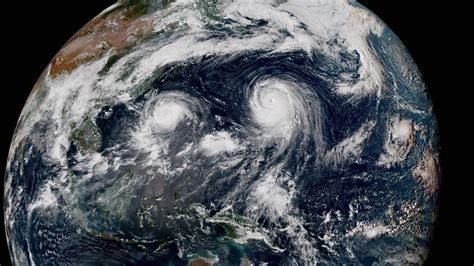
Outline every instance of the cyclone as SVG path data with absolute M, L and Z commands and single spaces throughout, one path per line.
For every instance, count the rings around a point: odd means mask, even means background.
M 5 178 L 4 211 L 10 255 L 14 264 L 114 264 L 237 265 L 392 264 L 423 263 L 429 251 L 429 242 L 436 216 L 439 169 L 437 127 L 429 95 L 415 64 L 399 39 L 378 17 L 356 2 L 343 0 L 283 1 L 154 1 L 120 1 L 100 14 L 73 36 L 52 60 L 33 89 L 20 116 L 10 149 Z

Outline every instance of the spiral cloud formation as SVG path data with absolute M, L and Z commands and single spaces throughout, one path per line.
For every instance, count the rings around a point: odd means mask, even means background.
M 205 265 L 216 263 L 226 265 L 280 264 L 284 265 L 400 263 L 420 263 L 426 258 L 432 226 L 435 219 L 439 171 L 436 124 L 430 101 L 416 66 L 398 38 L 372 13 L 354 1 L 341 0 L 177 1 L 120 1 L 96 17 L 74 36 L 50 63 L 33 90 L 22 112 L 10 149 L 5 180 L 5 222 L 11 258 L 15 264 L 117 264 L 154 263 Z

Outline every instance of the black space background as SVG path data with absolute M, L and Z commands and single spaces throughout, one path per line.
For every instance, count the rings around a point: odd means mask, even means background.
M 472 204 L 460 198 L 465 195 L 458 189 L 464 186 L 469 187 L 467 180 L 473 177 L 472 173 L 462 171 L 461 162 L 463 155 L 462 150 L 467 148 L 460 141 L 458 117 L 468 119 L 467 123 L 473 123 L 468 113 L 461 112 L 461 103 L 458 98 L 468 97 L 468 85 L 462 84 L 458 79 L 461 74 L 453 69 L 460 67 L 452 60 L 457 57 L 463 60 L 464 54 L 457 44 L 463 42 L 463 38 L 454 33 L 460 25 L 452 19 L 460 15 L 460 6 L 451 6 L 450 2 L 418 0 L 360 0 L 360 2 L 379 16 L 399 36 L 414 58 L 430 91 L 440 129 L 443 178 L 439 200 L 440 206 L 438 219 L 427 264 L 444 264 L 457 265 L 462 261 L 468 265 L 473 265 L 472 230 Z M 65 42 L 82 26 L 105 8 L 114 3 L 114 0 L 84 0 L 80 1 L 17 1 L 2 3 L 1 10 L 2 23 L 0 30 L 0 60 L 1 64 L 0 103 L 1 108 L 0 117 L 1 142 L 0 151 L 0 175 L 3 176 L 9 146 L 17 120 L 32 87 L 48 63 Z M 9 265 L 9 255 L 4 234 L 3 211 L 0 220 L 0 265 Z M 472 69 L 472 65 L 464 67 Z

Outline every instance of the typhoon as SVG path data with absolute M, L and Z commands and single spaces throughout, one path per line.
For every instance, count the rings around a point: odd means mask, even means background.
M 259 1 L 195 0 L 131 0 L 118 2 L 97 16 L 72 37 L 51 61 L 32 90 L 19 119 L 11 144 L 5 178 L 4 210 L 6 231 L 10 254 L 14 265 L 73 264 L 245 265 L 384 264 L 422 263 L 426 259 L 436 214 L 440 173 L 439 168 L 437 127 L 429 95 L 416 66 L 401 42 L 379 18 L 354 0 L 263 0 Z

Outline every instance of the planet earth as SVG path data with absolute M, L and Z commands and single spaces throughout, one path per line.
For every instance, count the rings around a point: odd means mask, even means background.
M 436 216 L 440 171 L 437 125 L 428 91 L 413 60 L 396 35 L 374 14 L 357 2 L 345 0 L 208 0 L 118 1 L 101 13 L 75 34 L 51 61 L 32 90 L 19 119 L 11 144 L 5 178 L 4 208 L 6 232 L 11 259 L 15 265 L 55 264 L 261 265 L 364 264 L 395 264 L 422 263 L 427 257 Z

